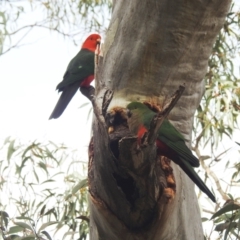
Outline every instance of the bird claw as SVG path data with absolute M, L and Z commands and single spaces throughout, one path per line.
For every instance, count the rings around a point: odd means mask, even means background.
M 91 86 L 85 87 L 80 87 L 80 89 L 79 89 L 81 93 L 85 96 L 86 96 L 91 102 L 95 95 L 95 89 L 94 87 L 90 85 Z

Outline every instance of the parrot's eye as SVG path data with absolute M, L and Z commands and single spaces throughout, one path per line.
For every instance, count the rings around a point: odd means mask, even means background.
M 128 109 L 127 110 L 127 116 L 130 118 L 132 116 L 132 112 Z

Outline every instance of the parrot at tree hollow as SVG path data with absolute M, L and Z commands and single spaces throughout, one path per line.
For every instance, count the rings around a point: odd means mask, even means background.
M 80 50 L 77 54 L 69 63 L 65 73 L 61 82 L 57 85 L 56 89 L 58 92 L 62 92 L 60 97 L 52 113 L 49 118 L 50 119 L 54 118 L 58 118 L 63 112 L 79 88 L 80 87 L 89 87 L 94 78 L 94 68 L 95 62 L 94 64 L 95 52 L 99 44 L 100 46 L 101 36 L 98 34 L 90 34 L 84 42 Z
M 157 150 L 157 154 L 164 156 L 170 159 L 175 163 L 179 165 L 182 169 L 189 177 L 199 188 L 202 191 L 214 202 L 216 202 L 215 198 L 211 191 L 207 187 L 194 170 L 193 167 L 199 167 L 199 161 L 192 153 L 190 149 L 186 146 L 184 137 L 182 135 L 166 118 L 162 124 L 158 131 L 157 136 L 156 142 Z M 138 141 L 139 144 L 143 136 L 148 130 L 150 128 L 150 124 L 156 113 L 154 112 L 145 105 L 139 102 L 132 102 L 127 105 L 128 113 L 128 124 L 129 128 L 132 133 L 137 135 Z

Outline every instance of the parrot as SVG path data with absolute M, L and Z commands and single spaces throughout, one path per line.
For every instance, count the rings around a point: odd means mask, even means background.
M 49 118 L 50 119 L 54 118 L 55 119 L 61 116 L 67 106 L 77 91 L 81 87 L 89 87 L 94 78 L 94 64 L 95 52 L 101 41 L 101 36 L 98 34 L 92 34 L 87 37 L 82 46 L 80 50 L 74 58 L 70 61 L 68 65 L 62 81 L 57 85 L 56 90 L 62 93 L 52 113 Z
M 178 164 L 181 168 L 188 176 L 199 188 L 202 191 L 214 202 L 216 202 L 215 197 L 205 184 L 200 178 L 192 167 L 199 167 L 199 161 L 192 153 L 185 143 L 185 140 L 181 133 L 165 118 L 157 133 L 156 145 L 157 149 L 157 154 L 171 159 L 174 163 Z M 145 104 L 138 102 L 132 102 L 127 105 L 127 120 L 130 132 L 133 134 L 137 135 L 137 140 L 139 145 L 144 134 L 148 132 L 152 119 L 158 114 L 149 109 Z

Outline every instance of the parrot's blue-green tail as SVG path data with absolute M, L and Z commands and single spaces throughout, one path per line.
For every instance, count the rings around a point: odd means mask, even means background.
M 203 192 L 214 202 L 216 202 L 215 196 L 212 193 L 201 179 L 195 171 L 190 165 L 189 163 L 182 159 L 177 163 L 189 177 L 199 188 L 202 192 Z
M 79 82 L 78 82 L 74 84 L 69 85 L 71 86 L 66 86 L 62 92 L 60 97 L 51 115 L 50 115 L 49 119 L 55 119 L 61 116 L 64 111 L 71 100 L 72 98 L 75 94 L 79 88 Z

